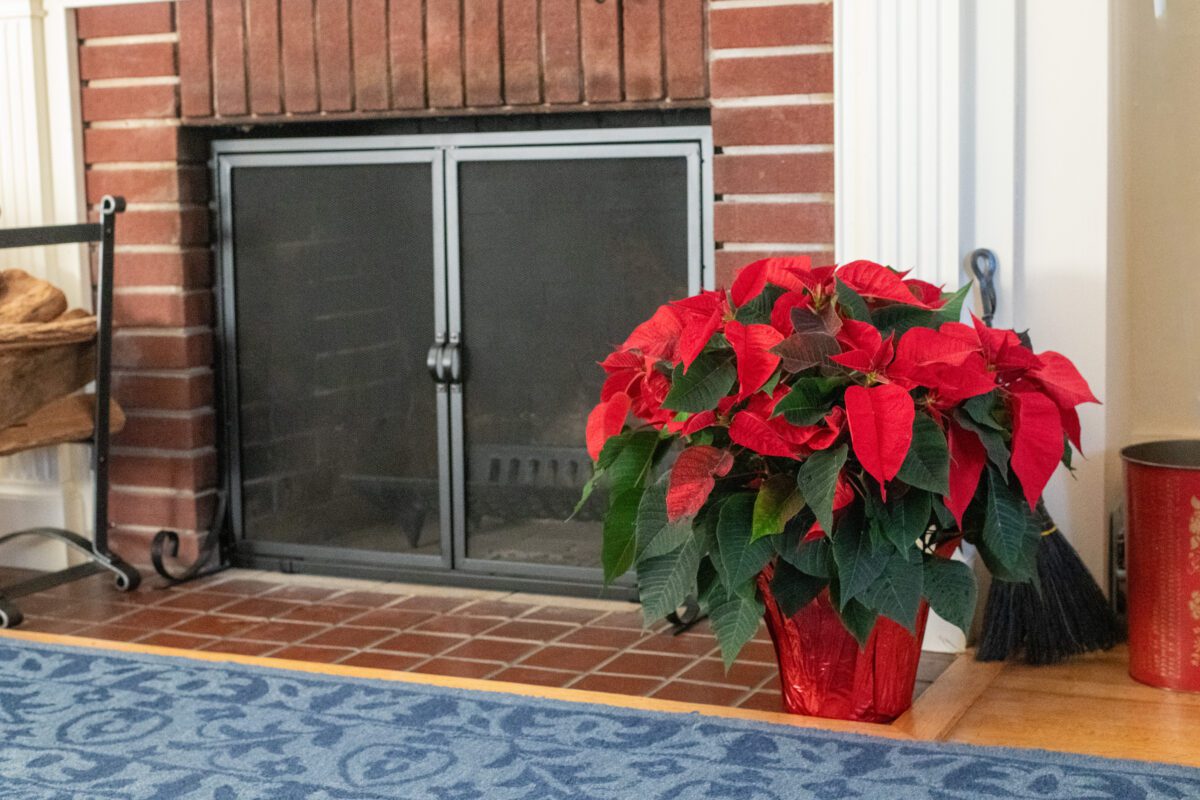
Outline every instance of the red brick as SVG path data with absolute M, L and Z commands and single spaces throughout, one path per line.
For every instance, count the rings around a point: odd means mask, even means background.
M 624 70 L 624 98 L 631 101 L 660 99 L 663 95 L 663 74 L 662 25 L 659 0 L 622 0 L 622 42 Z
M 741 203 L 717 202 L 714 208 L 714 232 L 717 242 L 830 242 L 833 238 L 833 206 L 829 203 Z
M 208 214 L 206 208 L 184 208 L 179 210 L 129 210 L 122 215 L 116 227 L 116 245 L 133 244 L 196 245 L 208 244 Z
M 151 487 L 184 490 L 199 490 L 214 487 L 217 479 L 217 461 L 215 449 L 196 454 L 184 454 L 174 457 L 117 452 L 112 454 L 110 468 L 110 477 L 113 486 Z
M 819 4 L 798 4 L 792 5 L 713 9 L 709 16 L 710 44 L 712 48 L 732 48 L 828 44 L 832 42 L 833 26 L 832 3 Z
M 537 104 L 541 99 L 540 87 L 537 0 L 502 0 L 504 100 L 508 105 Z
M 186 327 L 212 324 L 212 294 L 206 290 L 197 290 L 181 293 L 176 292 L 130 293 L 118 289 L 114 297 L 114 321 L 116 325 L 126 327 Z
M 279 6 L 276 0 L 246 0 L 245 15 L 247 34 L 247 72 L 249 87 L 249 104 L 251 113 L 271 115 L 281 113 L 280 36 Z
M 210 446 L 215 443 L 215 420 L 213 412 L 205 410 L 178 415 L 155 415 L 127 413 L 125 428 L 114 438 L 114 443 L 123 447 L 144 447 L 162 449 L 187 450 Z
M 322 111 L 346 111 L 352 108 L 350 36 L 348 0 L 316 0 L 316 46 L 318 63 L 317 69 L 321 107 Z
M 461 57 L 461 41 L 460 12 L 458 0 L 426 0 L 426 29 L 428 104 L 434 108 L 450 108 L 463 106 L 463 79 Z
M 84 46 L 79 49 L 79 64 L 80 78 L 84 80 L 143 77 L 172 76 L 176 74 L 174 45 L 168 41 L 147 43 L 98 46 Z
M 87 122 L 110 120 L 176 117 L 178 107 L 176 86 L 163 84 L 111 87 L 84 87 L 81 91 L 83 120 Z
M 831 104 L 811 105 L 785 105 L 712 109 L 712 119 L 714 142 L 715 146 L 790 144 L 831 144 L 833 140 L 833 110 Z
M 464 40 L 463 44 L 465 93 L 467 106 L 493 106 L 501 104 L 500 28 L 498 0 L 463 0 Z
M 119 251 L 115 254 L 114 281 L 117 286 L 177 286 L 185 289 L 204 288 L 211 286 L 211 270 L 210 253 L 204 249 L 174 252 L 133 252 Z
M 717 194 L 788 193 L 830 193 L 834 187 L 834 165 L 832 153 L 795 153 L 791 154 L 742 154 L 732 155 L 718 154 L 714 160 L 714 189 Z
M 213 380 L 211 371 L 188 370 L 175 373 L 143 373 L 114 369 L 113 382 L 115 395 L 124 409 L 178 410 L 209 409 L 213 402 Z
M 209 51 L 211 40 L 207 3 L 200 0 L 183 0 L 177 4 L 177 25 L 179 32 L 179 61 L 181 113 L 185 117 L 209 117 L 212 113 L 212 89 Z
M 581 25 L 580 18 L 596 3 L 581 3 L 577 6 L 574 0 L 541 0 L 541 17 L 544 93 L 544 101 L 548 103 L 577 103 L 582 98 L 580 80 L 581 59 L 580 40 Z
M 833 91 L 833 60 L 831 54 L 803 54 L 798 55 L 726 58 L 713 61 L 711 67 L 712 96 L 717 98 L 747 96 L 825 93 Z
M 425 107 L 425 59 L 423 17 L 423 0 L 389 0 L 389 47 L 391 63 L 392 97 L 392 107 L 398 109 Z
M 213 45 L 212 64 L 216 116 L 242 116 L 248 114 L 249 108 L 246 88 L 246 70 L 244 46 L 245 35 L 243 10 L 241 0 L 210 0 Z
M 84 130 L 84 151 L 85 163 L 167 161 L 175 161 L 180 155 L 180 133 L 177 127 L 156 125 L 136 128 L 92 128 Z
M 147 34 L 169 33 L 175 29 L 171 10 L 175 4 L 171 2 L 119 5 L 81 8 L 76 11 L 76 32 L 79 39 Z
M 143 330 L 136 332 L 117 330 L 113 340 L 113 363 L 116 367 L 150 369 L 175 369 L 211 365 L 213 353 L 212 346 L 212 333 L 208 330 L 196 331 L 185 334 L 157 334 Z
M 290 113 L 310 113 L 319 110 L 318 93 L 316 79 L 316 57 L 313 22 L 314 10 L 312 0 L 281 0 L 282 70 L 283 74 L 285 110 Z
M 665 42 L 666 94 L 671 99 L 687 99 L 702 98 L 706 96 L 706 51 L 704 33 L 704 19 L 705 5 L 703 0 L 664 0 L 663 5 Z
M 188 167 L 181 169 L 158 167 L 144 169 L 126 168 L 103 170 L 89 169 L 86 178 L 88 204 L 98 203 L 105 194 L 121 196 L 131 203 L 168 202 L 199 203 L 207 199 L 207 173 L 202 167 Z
M 143 492 L 114 488 L 110 493 L 110 518 L 115 525 L 138 526 L 159 526 L 172 529 L 181 528 L 191 530 L 205 529 L 211 523 L 216 497 L 211 493 L 198 495 L 192 492 L 167 493 Z
M 389 107 L 388 55 L 388 37 L 386 0 L 355 0 L 351 5 L 351 11 L 355 105 L 358 110 L 383 110 Z
M 585 97 L 588 102 L 609 102 L 618 101 L 622 98 L 619 2 L 581 2 L 579 6 L 581 52 L 583 67 Z
M 720 249 L 715 252 L 716 282 L 718 286 L 730 286 L 735 272 L 742 267 L 759 259 L 773 257 L 806 256 L 810 258 L 813 266 L 822 266 L 834 263 L 833 253 L 829 251 L 811 252 L 790 252 L 780 251 L 766 252 L 730 250 Z

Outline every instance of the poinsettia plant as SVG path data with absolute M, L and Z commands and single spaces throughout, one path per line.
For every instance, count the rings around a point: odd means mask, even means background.
M 583 499 L 600 483 L 609 489 L 601 558 L 608 581 L 634 568 L 647 622 L 665 617 L 692 595 L 708 613 L 728 664 L 754 633 L 764 610 L 757 577 L 770 567 L 769 591 L 788 617 L 826 590 L 846 628 L 863 643 L 881 614 L 913 630 L 922 600 L 949 622 L 967 628 L 977 592 L 968 566 L 947 556 L 960 537 L 976 546 L 993 574 L 1010 581 L 1032 581 L 1042 525 L 1036 510 L 1050 474 L 1080 446 L 1077 405 L 1097 400 L 1070 360 L 1055 352 L 1034 353 L 1027 339 L 1015 332 L 959 322 L 969 285 L 953 293 L 867 260 L 812 269 L 807 258 L 773 258 L 740 269 L 729 290 L 708 291 L 663 305 L 600 364 L 608 377 L 585 429 L 595 471 Z

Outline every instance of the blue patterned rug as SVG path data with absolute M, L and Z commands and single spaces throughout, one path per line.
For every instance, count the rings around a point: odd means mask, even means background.
M 379 797 L 424 800 L 588 800 L 592 798 L 774 800 L 797 798 L 885 798 L 889 800 L 972 798 L 1200 798 L 1200 770 L 1042 752 L 904 742 L 690 714 L 672 714 L 387 681 L 355 679 L 241 665 L 0 639 L 0 797 L 28 800 L 207 798 L 214 800 L 374 800 Z

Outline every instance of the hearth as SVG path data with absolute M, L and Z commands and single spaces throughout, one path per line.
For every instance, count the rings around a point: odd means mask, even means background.
M 227 475 L 235 562 L 278 569 L 448 581 L 545 590 L 595 592 L 599 584 L 599 496 L 566 522 L 591 468 L 583 443 L 583 422 L 600 386 L 604 342 L 615 344 L 660 303 L 712 284 L 711 141 L 707 126 L 422 135 L 220 140 L 213 143 L 218 215 L 219 323 Z

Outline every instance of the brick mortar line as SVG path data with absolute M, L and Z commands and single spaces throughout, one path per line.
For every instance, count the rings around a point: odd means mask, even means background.
M 134 34 L 93 37 L 80 40 L 80 47 L 97 47 L 162 43 L 178 43 L 180 39 L 178 32 L 167 32 L 169 33 L 145 34 Z

